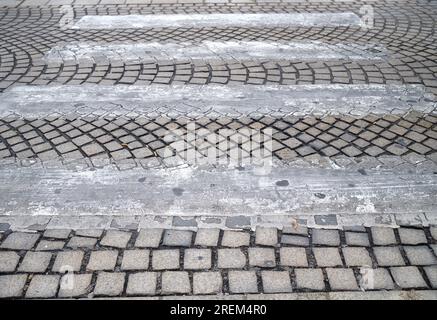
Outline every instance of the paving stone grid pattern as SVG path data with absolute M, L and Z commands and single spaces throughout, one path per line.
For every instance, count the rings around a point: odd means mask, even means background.
M 348 227 L 343 230 L 325 229 L 313 229 L 297 225 L 282 230 L 264 227 L 257 228 L 255 232 L 240 230 L 200 229 L 194 231 L 184 230 L 142 229 L 138 231 L 86 229 L 73 231 L 64 229 L 48 229 L 33 233 L 5 231 L 0 234 L 0 298 L 64 298 L 73 297 L 86 298 L 99 297 L 244 294 L 258 293 L 319 292 L 437 289 L 437 227 L 401 227 L 396 229 L 381 227 Z

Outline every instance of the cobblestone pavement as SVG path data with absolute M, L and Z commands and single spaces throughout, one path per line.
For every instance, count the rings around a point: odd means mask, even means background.
M 141 229 L 137 231 L 117 229 L 80 229 L 76 230 L 58 229 L 47 229 L 36 232 L 2 231 L 0 241 L 0 298 L 57 298 L 77 297 L 81 298 L 192 295 L 222 295 L 287 293 L 400 290 L 413 297 L 417 290 L 437 289 L 437 227 L 403 227 L 397 228 L 377 227 L 367 228 L 360 226 L 346 227 L 342 230 L 308 228 L 302 225 L 294 225 L 281 229 L 260 227 L 254 232 L 243 230 L 197 229 L 195 231 L 170 229 Z

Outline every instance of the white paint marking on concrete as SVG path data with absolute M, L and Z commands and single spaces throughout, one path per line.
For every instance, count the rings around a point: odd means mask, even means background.
M 351 26 L 361 26 L 361 20 L 359 16 L 352 12 L 335 12 L 333 13 L 268 13 L 242 14 L 238 13 L 190 14 L 139 15 L 118 15 L 114 16 L 106 15 L 90 15 L 81 17 L 72 27 L 72 29 L 106 29 L 147 28 L 204 28 L 208 27 L 223 28 L 234 27 L 257 28 L 294 27 L 328 27 Z
M 346 43 L 330 44 L 317 41 L 293 42 L 280 43 L 276 42 L 250 41 L 205 41 L 198 43 L 187 42 L 177 43 L 161 43 L 157 42 L 139 43 L 80 43 L 68 44 L 52 48 L 43 58 L 46 63 L 80 62 L 85 61 L 95 63 L 112 61 L 133 62 L 131 61 L 146 62 L 165 60 L 179 60 L 224 61 L 231 62 L 240 61 L 283 60 L 381 60 L 388 57 L 388 52 L 383 46 L 372 44 L 362 44 Z
M 176 116 L 189 115 L 193 117 L 206 115 L 231 116 L 240 116 L 254 114 L 265 114 L 277 116 L 294 115 L 298 116 L 313 115 L 333 115 L 350 114 L 354 116 L 364 116 L 370 113 L 377 114 L 403 114 L 412 110 L 427 113 L 435 112 L 437 105 L 434 95 L 427 92 L 424 86 L 418 85 L 352 85 L 332 84 L 330 85 L 267 85 L 263 86 L 251 85 L 171 85 L 129 86 L 120 85 L 112 86 L 86 85 L 65 86 L 20 86 L 12 87 L 0 95 L 0 116 L 18 114 L 27 117 L 38 117 L 58 113 L 63 114 L 92 115 L 97 116 L 111 114 L 123 115 L 132 112 L 142 116 L 156 116 L 161 115 Z
M 213 215 L 245 215 L 249 216 L 290 214 L 303 215 L 326 214 L 373 214 L 422 213 L 435 215 L 437 211 L 437 175 L 391 169 L 380 169 L 366 170 L 366 175 L 356 170 L 282 165 L 275 166 L 267 173 L 260 176 L 250 166 L 240 170 L 226 168 L 196 167 L 180 167 L 171 169 L 159 168 L 146 170 L 137 167 L 126 171 L 119 171 L 110 166 L 97 169 L 71 169 L 59 162 L 46 167 L 23 167 L 0 164 L 0 215 L 100 215 L 183 215 L 190 216 Z

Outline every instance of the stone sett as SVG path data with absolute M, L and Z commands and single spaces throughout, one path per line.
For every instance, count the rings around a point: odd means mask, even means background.
M 276 265 L 275 257 L 275 253 L 274 249 L 268 248 L 250 248 L 248 249 L 249 257 L 249 265 L 251 266 L 266 267 L 275 267 Z
M 63 298 L 68 297 L 78 297 L 86 295 L 90 292 L 91 286 L 92 274 L 67 274 L 61 277 L 60 286 L 58 296 Z
M 211 256 L 212 258 L 211 250 L 209 249 L 186 249 L 184 253 L 184 268 L 187 269 L 195 270 L 206 269 L 210 269 L 212 261 Z
M 10 251 L 0 251 L 0 272 L 5 273 L 10 272 L 14 272 L 19 261 L 20 257 L 16 252 Z
M 166 271 L 162 273 L 162 288 L 161 290 L 162 294 L 189 294 L 191 290 L 191 287 L 188 272 L 182 271 Z
M 346 290 L 351 291 L 359 289 L 357 283 L 355 276 L 352 269 L 332 268 L 327 268 L 326 270 L 331 290 L 335 291 L 342 290 Z
M 76 236 L 89 237 L 96 238 L 100 238 L 103 232 L 103 229 L 80 229 L 75 231 Z
M 258 293 L 257 277 L 255 271 L 229 271 L 228 275 L 229 285 L 229 289 L 231 293 Z
M 272 246 L 276 246 L 278 242 L 278 238 L 277 229 L 275 228 L 261 227 L 257 227 L 256 230 L 255 239 L 255 243 L 258 245 Z
M 154 229 L 141 229 L 138 234 L 135 244 L 136 247 L 140 247 L 157 248 L 159 245 L 162 237 L 163 229 L 160 229 L 156 228 Z
M 297 288 L 302 289 L 306 289 L 316 291 L 321 291 L 325 289 L 324 277 L 321 269 L 303 269 L 299 268 L 295 270 L 296 280 L 296 284 Z
M 400 239 L 402 244 L 416 245 L 419 244 L 426 244 L 427 240 L 424 232 L 422 229 L 404 228 L 399 228 L 398 232 L 399 232 Z
M 280 265 L 283 266 L 304 267 L 307 267 L 308 265 L 307 257 L 305 248 L 299 248 L 284 247 L 280 248 Z
M 132 235 L 130 232 L 121 231 L 117 230 L 109 230 L 105 235 L 100 242 L 100 245 L 105 246 L 118 248 L 122 249 L 126 247 Z
M 437 266 L 428 266 L 423 268 L 430 282 L 432 288 L 437 288 Z
M 244 268 L 246 264 L 246 257 L 242 250 L 240 249 L 218 249 L 218 267 L 221 268 Z
M 223 281 L 220 272 L 197 272 L 193 274 L 193 294 L 218 294 L 222 292 Z
M 191 244 L 193 231 L 177 230 L 165 230 L 164 234 L 163 245 L 168 246 L 174 246 L 189 247 Z
M 26 292 L 25 298 L 51 298 L 56 296 L 57 291 L 59 283 L 60 275 L 34 275 Z
M 53 253 L 47 252 L 36 252 L 28 251 L 25 256 L 18 269 L 18 271 L 22 272 L 37 273 L 42 273 L 46 271 L 49 265 Z
M 0 247 L 0 248 L 4 249 L 19 250 L 31 250 L 39 238 L 39 234 L 34 233 L 14 232 L 13 232 L 4 240 Z
M 164 270 L 179 269 L 180 265 L 180 253 L 178 249 L 167 249 L 165 250 L 157 250 L 153 251 L 152 256 L 152 268 L 155 270 Z
M 67 247 L 75 249 L 80 248 L 94 248 L 97 242 L 97 240 L 96 238 L 88 237 L 81 237 L 75 236 L 71 238 L 67 244 Z
M 360 287 L 364 290 L 390 290 L 394 289 L 394 284 L 389 272 L 387 269 L 381 268 L 374 269 L 370 268 L 360 268 L 360 277 L 359 281 Z
M 391 273 L 396 284 L 403 289 L 422 288 L 426 287 L 426 284 L 422 276 L 417 267 L 408 266 L 406 267 L 394 267 L 390 268 Z
M 437 240 L 437 226 L 431 226 L 430 228 L 430 232 L 433 239 L 436 240 Z
M 148 269 L 149 263 L 149 250 L 143 249 L 137 249 L 133 250 L 125 250 L 123 253 L 123 257 L 121 265 L 121 269 L 124 270 L 144 270 Z
M 312 237 L 312 241 L 313 245 L 337 246 L 341 245 L 340 244 L 340 239 L 338 230 L 317 229 L 313 229 Z
M 64 239 L 63 240 L 68 238 L 71 232 L 71 230 L 67 229 L 49 229 L 44 232 L 43 237 L 47 238 L 62 239 Z
M 370 256 L 366 248 L 360 247 L 346 247 L 342 249 L 344 258 L 345 258 L 345 262 L 348 267 L 361 267 L 366 266 L 371 267 L 372 265 L 372 261 Z
M 378 264 L 380 266 L 401 266 L 405 265 L 405 263 L 400 251 L 401 250 L 397 247 L 374 247 L 373 250 L 375 256 Z
M 261 275 L 264 293 L 283 293 L 292 292 L 292 288 L 288 271 L 261 271 Z
M 92 270 L 96 271 L 105 270 L 114 270 L 114 269 L 116 265 L 118 255 L 118 251 L 114 250 L 106 250 L 104 251 L 95 251 L 91 252 L 90 258 L 87 266 L 87 270 Z
M 308 236 L 308 228 L 305 226 L 299 225 L 297 224 L 293 226 L 285 226 L 282 231 L 283 234 L 291 234 L 295 235 Z
M 156 295 L 157 277 L 157 272 L 141 272 L 139 273 L 129 274 L 128 284 L 126 289 L 126 293 L 128 296 L 143 295 Z
M 196 232 L 195 245 L 198 246 L 206 246 L 204 247 L 213 246 L 217 246 L 219 238 L 220 230 L 221 229 L 210 228 L 212 229 L 204 228 L 202 229 L 198 229 L 197 234 Z
M 249 246 L 250 242 L 250 234 L 246 232 L 235 231 L 226 230 L 224 233 L 222 240 L 222 246 L 229 247 L 234 247 Z
M 283 234 L 281 238 L 281 243 L 284 244 L 296 246 L 309 246 L 309 238 L 306 236 L 286 235 Z
M 430 248 L 427 246 L 404 246 L 404 249 L 410 264 L 415 265 L 436 265 L 437 263 L 437 259 Z
M 97 278 L 94 290 L 94 295 L 99 296 L 120 296 L 123 291 L 125 279 L 125 273 L 117 272 L 99 272 Z
M 347 245 L 352 246 L 359 246 L 366 247 L 370 246 L 369 238 L 368 237 L 367 233 L 347 232 L 345 232 L 345 236 Z
M 45 240 L 41 240 L 38 244 L 36 250 L 39 251 L 47 251 L 62 250 L 65 245 L 64 241 L 55 241 Z
M 56 257 L 52 270 L 54 272 L 63 272 L 70 271 L 76 272 L 80 271 L 81 266 L 84 254 L 82 251 L 62 251 L 64 252 L 59 252 Z
M 397 244 L 394 232 L 392 228 L 384 227 L 373 227 L 372 226 L 371 231 L 373 242 L 376 245 L 386 245 Z
M 9 298 L 20 297 L 22 296 L 24 287 L 26 283 L 27 275 L 25 274 L 17 274 L 13 275 L 0 275 L 0 298 Z
M 343 265 L 339 251 L 337 248 L 313 248 L 313 252 L 316 260 L 317 265 L 320 267 L 330 267 L 341 266 Z

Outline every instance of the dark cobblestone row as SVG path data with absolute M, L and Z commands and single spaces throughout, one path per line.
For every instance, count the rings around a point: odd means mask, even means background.
M 87 83 L 116 84 L 182 83 L 227 83 L 232 82 L 260 84 L 267 83 L 293 84 L 310 83 L 413 83 L 426 85 L 432 92 L 437 93 L 436 73 L 437 69 L 437 46 L 434 40 L 436 8 L 432 2 L 405 1 L 400 7 L 393 1 L 372 2 L 376 17 L 374 27 L 367 30 L 354 27 L 326 28 L 266 28 L 262 29 L 228 28 L 179 29 L 175 28 L 132 30 L 60 30 L 58 22 L 62 15 L 56 7 L 0 8 L 0 91 L 14 84 Z M 219 65 L 214 76 L 214 66 L 204 63 L 199 65 L 191 63 L 181 66 L 180 62 L 158 62 L 152 65 L 140 63 L 135 65 L 100 63 L 64 65 L 45 65 L 40 62 L 41 57 L 56 45 L 73 41 L 124 42 L 159 41 L 200 41 L 205 40 L 245 40 L 290 41 L 313 40 L 334 43 L 342 42 L 363 43 L 376 43 L 386 46 L 391 55 L 386 61 L 380 63 L 336 61 L 323 63 L 300 61 L 272 62 L 254 65 L 253 69 L 260 67 L 262 71 L 252 71 L 249 66 L 226 64 Z M 209 5 L 193 4 L 164 5 L 160 4 L 126 6 L 122 5 L 75 7 L 76 18 L 89 14 L 120 14 L 175 13 L 251 12 L 307 12 L 352 11 L 358 14 L 362 3 L 338 3 L 252 4 L 213 4 Z
M 348 227 L 349 231 L 330 229 L 314 229 L 297 226 L 280 230 L 268 227 L 260 227 L 254 232 L 242 230 L 198 229 L 194 231 L 184 230 L 142 229 L 138 231 L 124 230 L 82 230 L 50 229 L 34 233 L 5 231 L 0 238 L 0 298 L 26 297 L 33 298 L 118 296 L 224 294 L 310 292 L 376 290 L 437 289 L 437 248 L 436 227 L 402 227 L 395 229 L 384 227 Z M 286 239 L 291 236 L 308 240 L 306 244 L 290 245 Z
M 73 118 L 60 116 L 53 116 L 42 119 L 8 118 L 0 119 L 0 158 L 13 158 L 24 159 L 35 158 L 46 160 L 62 157 L 66 159 L 91 158 L 110 158 L 116 160 L 130 159 L 165 158 L 177 155 L 183 159 L 191 155 L 191 151 L 201 156 L 208 156 L 208 151 L 216 150 L 218 157 L 230 157 L 234 149 L 239 147 L 238 137 L 264 133 L 266 143 L 271 139 L 271 145 L 260 146 L 277 158 L 287 160 L 315 154 L 330 157 L 338 156 L 357 157 L 369 156 L 378 157 L 390 155 L 400 156 L 411 155 L 432 156 L 437 149 L 437 116 L 411 112 L 402 116 L 388 115 L 381 117 L 371 115 L 361 118 L 346 116 L 304 117 L 290 116 L 280 119 L 266 116 L 259 118 L 240 117 L 236 119 L 224 117 L 214 118 L 204 117 L 192 120 L 185 118 L 172 119 L 165 117 L 150 119 L 143 117 L 132 118 L 127 116 L 114 118 L 110 116 Z M 252 144 L 252 150 L 245 150 L 247 158 L 256 148 Z M 195 141 L 191 139 L 191 134 L 196 134 Z M 267 130 L 272 129 L 271 136 Z M 192 131 L 194 123 L 196 130 Z

